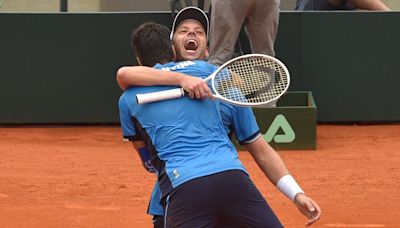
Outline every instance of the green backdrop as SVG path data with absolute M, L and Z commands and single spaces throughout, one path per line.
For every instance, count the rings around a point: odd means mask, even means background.
M 172 22 L 170 12 L 134 13 L 60 14 L 34 14 L 0 13 L 0 124 L 31 124 L 118 123 L 117 103 L 120 92 L 115 81 L 115 73 L 120 66 L 135 64 L 129 43 L 131 30 L 146 21 L 155 21 L 169 26 Z M 397 65 L 400 58 L 400 12 L 282 12 L 276 44 L 277 57 L 286 63 L 291 72 L 292 78 L 290 90 L 303 91 L 311 91 L 318 107 L 318 122 L 357 122 L 361 121 L 374 122 L 400 121 L 399 91 L 397 88 L 400 83 L 400 69 Z M 249 52 L 248 44 L 244 43 L 245 52 Z

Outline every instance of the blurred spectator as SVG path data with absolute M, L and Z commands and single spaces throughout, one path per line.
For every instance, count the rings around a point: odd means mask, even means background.
M 300 11 L 324 10 L 357 10 L 355 9 L 368 10 L 390 11 L 389 7 L 386 6 L 385 3 L 380 0 L 297 0 L 295 10 Z
M 234 53 L 235 45 L 243 24 L 250 43 L 252 53 L 259 53 L 274 56 L 274 44 L 277 32 L 279 17 L 279 10 L 280 0 L 254 0 L 250 1 L 236 0 L 211 0 L 210 40 L 210 55 L 209 62 L 216 65 L 221 65 L 232 58 Z

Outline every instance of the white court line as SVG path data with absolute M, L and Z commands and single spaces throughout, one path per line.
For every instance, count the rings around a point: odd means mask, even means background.
M 385 227 L 385 225 L 383 224 L 345 224 L 339 223 L 336 223 L 332 224 L 324 224 L 325 226 L 330 227 L 335 227 L 352 228 L 378 228 Z

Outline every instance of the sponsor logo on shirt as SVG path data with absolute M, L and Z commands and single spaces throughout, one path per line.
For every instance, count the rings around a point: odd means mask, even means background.
M 164 67 L 160 69 L 162 70 L 171 71 L 175 71 L 179 69 L 184 69 L 189 66 L 197 64 L 193 61 L 184 61 L 182 62 L 176 63 L 176 65 L 168 67 Z
M 173 170 L 173 174 L 175 179 L 179 178 L 180 175 L 178 171 L 177 170 Z

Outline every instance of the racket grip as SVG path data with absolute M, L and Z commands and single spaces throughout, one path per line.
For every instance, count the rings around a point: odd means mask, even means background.
M 179 98 L 183 96 L 184 96 L 184 90 L 181 88 L 176 88 L 178 89 L 173 89 L 155 92 L 143 94 L 137 94 L 136 96 L 137 102 L 138 104 L 142 104 L 160 101 L 171 99 Z

